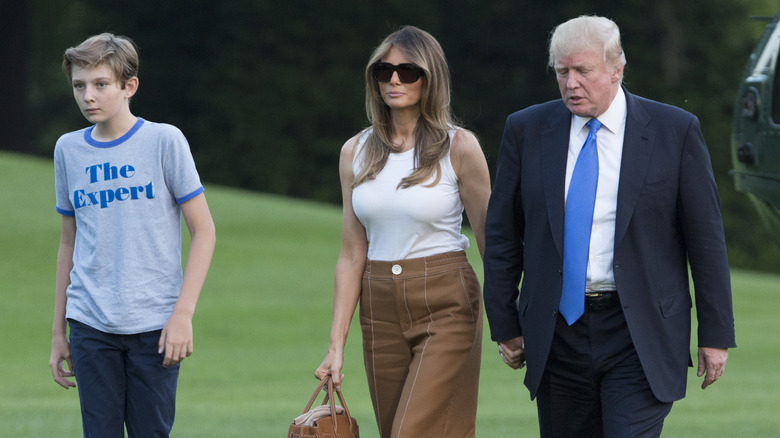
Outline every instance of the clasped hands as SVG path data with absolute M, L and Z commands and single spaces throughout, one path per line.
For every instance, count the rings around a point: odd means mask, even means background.
M 499 354 L 504 362 L 512 369 L 522 369 L 525 365 L 525 358 L 524 341 L 522 336 L 507 340 L 498 342 L 498 348 Z

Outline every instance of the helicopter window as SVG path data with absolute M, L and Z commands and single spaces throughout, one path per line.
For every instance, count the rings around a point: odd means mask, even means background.
M 772 86 L 772 106 L 771 110 L 773 122 L 780 125 L 780 56 L 777 56 L 777 60 L 774 69 L 774 75 Z
M 778 50 L 780 47 L 780 26 L 778 26 L 772 36 L 772 41 L 767 45 L 767 49 L 772 49 L 771 51 L 765 50 L 764 54 L 772 54 L 774 57 L 774 63 L 772 87 L 772 104 L 771 113 L 773 122 L 780 125 L 780 56 L 778 56 Z

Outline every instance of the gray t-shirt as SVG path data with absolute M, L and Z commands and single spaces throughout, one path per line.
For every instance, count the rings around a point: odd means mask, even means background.
M 150 122 L 139 118 L 134 127 L 119 139 L 109 142 L 98 142 L 91 138 L 92 127 L 65 134 L 57 141 L 54 153 L 56 196 L 56 210 L 62 215 L 75 216 L 77 228 L 70 285 L 67 290 L 66 316 L 104 332 L 116 334 L 135 334 L 161 329 L 172 312 L 180 291 L 182 280 L 181 247 L 181 204 L 200 194 L 203 190 L 187 141 L 179 130 L 171 125 Z

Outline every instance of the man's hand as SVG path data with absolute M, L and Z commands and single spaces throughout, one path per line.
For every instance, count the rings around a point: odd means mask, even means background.
M 524 341 L 522 336 L 508 340 L 498 342 L 498 348 L 500 356 L 507 365 L 513 369 L 522 369 L 525 365 L 525 360 Z
M 719 378 L 723 374 L 728 357 L 728 349 L 722 348 L 699 347 L 698 352 L 698 369 L 697 376 L 700 377 L 704 376 L 704 380 L 701 387 L 705 389 Z

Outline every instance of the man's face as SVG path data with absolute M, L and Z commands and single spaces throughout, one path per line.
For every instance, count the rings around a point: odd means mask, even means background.
M 574 54 L 555 60 L 554 66 L 561 96 L 565 104 L 573 114 L 584 117 L 597 117 L 605 112 L 609 107 L 619 88 L 623 70 L 622 65 L 612 70 L 607 67 L 601 55 L 595 52 L 584 52 Z

